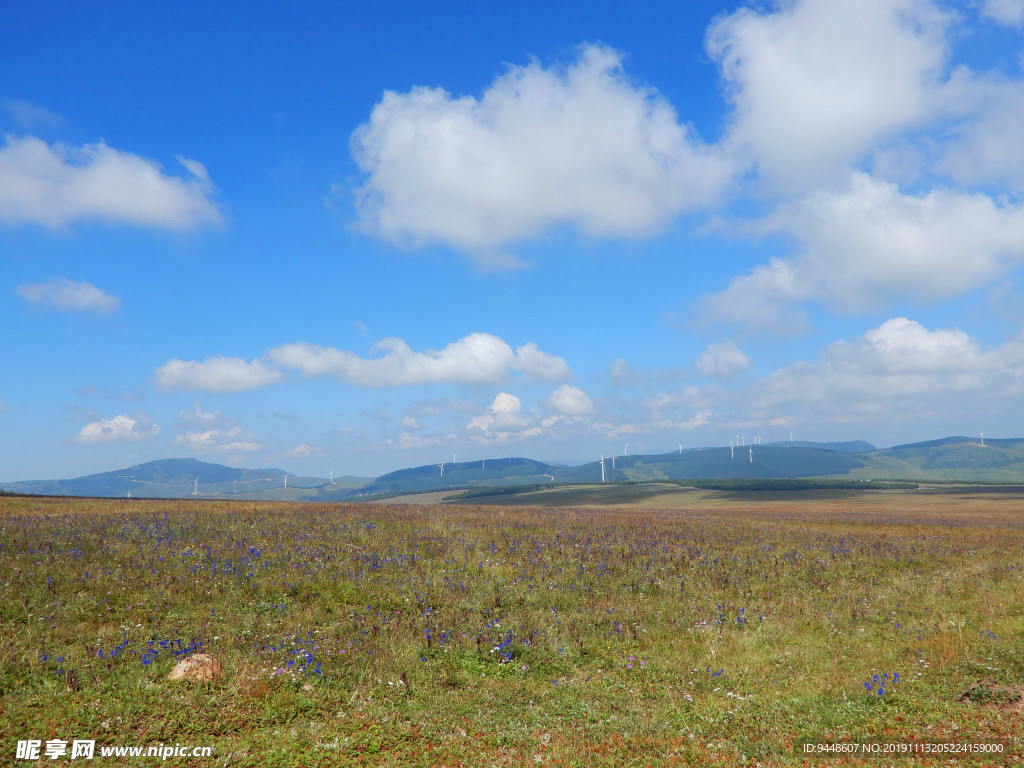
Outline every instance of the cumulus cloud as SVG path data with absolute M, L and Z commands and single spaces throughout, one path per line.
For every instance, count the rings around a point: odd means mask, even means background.
M 943 140 L 935 140 L 930 156 L 934 157 L 934 170 L 951 178 L 954 182 L 965 185 L 1005 184 L 1018 193 L 1024 191 L 1024 158 L 1020 138 L 1024 131 L 1024 82 L 991 73 L 976 74 L 962 68 L 956 71 L 945 89 L 944 98 L 959 110 L 958 118 L 947 130 Z
M 710 344 L 696 361 L 696 367 L 699 372 L 707 376 L 720 379 L 730 379 L 748 369 L 750 365 L 749 359 L 730 339 L 721 342 Z
M 984 0 L 982 7 L 982 14 L 1004 25 L 1019 28 L 1024 24 L 1024 0 Z
M 813 300 L 845 313 L 878 310 L 894 299 L 906 296 L 923 301 L 950 298 L 984 285 L 1024 260 L 1024 208 L 995 201 L 986 194 L 937 189 L 921 195 L 903 194 L 895 185 L 855 172 L 847 189 L 835 192 L 821 191 L 781 207 L 762 222 L 763 232 L 779 232 L 796 239 L 800 249 L 791 259 L 775 259 L 745 275 L 733 279 L 724 291 L 705 298 L 704 313 L 711 319 L 745 323 L 752 327 L 780 329 L 795 323 L 791 303 Z
M 930 330 L 915 321 L 900 317 L 889 320 L 852 341 L 837 341 L 823 348 L 815 362 L 799 362 L 770 374 L 740 394 L 752 418 L 768 419 L 786 413 L 837 421 L 853 421 L 876 417 L 891 417 L 949 408 L 952 414 L 962 410 L 964 397 L 970 394 L 982 399 L 999 396 L 1019 397 L 1024 388 L 1024 333 L 986 351 L 977 340 L 957 329 Z
M 569 416 L 584 416 L 594 411 L 594 405 L 590 398 L 579 388 L 566 384 L 554 391 L 548 401 L 550 407 L 561 414 Z
M 770 187 L 788 194 L 842 180 L 847 168 L 870 153 L 878 142 L 934 117 L 932 97 L 939 84 L 949 51 L 945 34 L 952 17 L 925 0 L 799 0 L 777 4 L 771 11 L 746 8 L 718 18 L 707 31 L 707 53 L 719 63 L 735 110 L 726 143 L 738 152 L 746 152 Z
M 84 425 L 72 441 L 79 443 L 95 443 L 136 441 L 148 439 L 156 436 L 160 431 L 160 427 L 154 423 L 143 412 L 132 415 L 117 415 L 110 419 L 100 419 Z
M 513 436 L 520 438 L 527 438 L 541 434 L 545 428 L 554 423 L 555 418 L 545 421 L 539 421 L 534 413 L 523 410 L 521 399 L 508 393 L 500 392 L 485 412 L 473 418 L 467 425 L 467 429 L 477 429 L 481 434 L 471 434 L 472 438 L 478 442 L 491 438 L 503 440 Z
M 90 311 L 102 314 L 113 312 L 122 304 L 119 297 L 105 292 L 90 283 L 70 281 L 62 277 L 53 279 L 46 283 L 26 283 L 18 286 L 17 291 L 26 300 L 34 304 L 66 311 Z
M 154 384 L 156 388 L 165 391 L 176 390 L 203 390 L 211 392 L 234 392 L 257 388 L 282 381 L 286 377 L 282 372 L 270 367 L 258 360 L 248 362 L 244 359 L 232 357 L 215 356 L 206 359 L 202 362 L 173 359 L 154 371 Z
M 385 353 L 379 357 L 363 358 L 349 351 L 303 343 L 286 344 L 270 350 L 268 358 L 281 367 L 300 370 L 305 376 L 332 375 L 344 383 L 367 387 L 403 386 L 450 382 L 472 384 L 495 384 L 506 380 L 513 371 L 529 378 L 548 380 L 566 378 L 571 374 L 564 359 L 541 352 L 533 343 L 520 346 L 515 351 L 499 337 L 484 333 L 473 333 L 448 345 L 442 350 L 413 351 L 401 338 L 386 338 L 374 345 L 373 350 Z
M 66 226 L 77 220 L 96 220 L 175 230 L 185 230 L 221 222 L 220 212 L 210 200 L 213 190 L 205 168 L 197 161 L 181 157 L 176 158 L 188 174 L 183 177 L 167 175 L 155 161 L 109 147 L 102 142 L 75 148 L 60 144 L 51 145 L 38 138 L 7 136 L 0 152 L 0 223 L 18 224 L 34 223 L 53 228 Z
M 227 430 L 212 429 L 199 432 L 186 433 L 176 436 L 174 442 L 193 454 L 251 452 L 261 450 L 262 446 L 257 442 L 247 439 L 239 439 L 243 434 L 239 427 Z
M 357 129 L 350 140 L 354 158 L 368 179 L 358 192 L 357 205 L 364 229 L 397 244 L 443 243 L 470 254 L 481 263 L 499 267 L 510 263 L 502 248 L 566 224 L 589 236 L 639 237 L 654 234 L 679 213 L 715 203 L 732 175 L 732 164 L 700 141 L 689 127 L 679 122 L 671 105 L 651 89 L 636 86 L 624 76 L 620 54 L 606 47 L 585 45 L 570 65 L 545 69 L 537 63 L 511 67 L 479 97 L 455 97 L 440 88 L 417 87 L 408 93 L 386 92 L 366 123 Z

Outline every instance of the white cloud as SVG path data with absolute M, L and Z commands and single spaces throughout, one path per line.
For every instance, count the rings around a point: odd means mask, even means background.
M 789 0 L 764 13 L 747 7 L 718 18 L 709 29 L 706 42 L 709 55 L 720 63 L 735 110 L 726 143 L 738 152 L 748 152 L 769 186 L 787 193 L 799 192 L 823 183 L 841 182 L 848 166 L 865 157 L 878 143 L 907 128 L 921 124 L 934 115 L 930 98 L 941 77 L 948 53 L 945 31 L 952 18 L 926 0 Z
M 569 378 L 572 374 L 567 363 L 563 358 L 542 352 L 535 343 L 529 342 L 516 348 L 516 360 L 513 368 L 529 379 L 553 381 Z
M 364 229 L 397 244 L 443 243 L 468 253 L 482 265 L 509 266 L 510 258 L 501 249 L 561 225 L 571 225 L 588 236 L 639 237 L 656 233 L 681 211 L 705 207 L 715 202 L 732 175 L 732 164 L 695 138 L 690 128 L 679 123 L 672 107 L 652 90 L 631 84 L 622 72 L 620 54 L 602 46 L 582 46 L 577 60 L 562 68 L 543 69 L 538 63 L 511 67 L 477 99 L 470 96 L 455 98 L 440 88 L 419 87 L 405 94 L 387 91 L 367 122 L 352 135 L 352 154 L 368 178 L 358 193 L 358 207 Z
M 184 230 L 221 222 L 221 215 L 210 199 L 213 190 L 204 167 L 194 159 L 176 158 L 189 174 L 184 178 L 166 175 L 157 162 L 111 148 L 102 142 L 77 149 L 60 144 L 50 145 L 35 137 L 8 137 L 0 153 L 0 223 L 37 223 L 53 228 L 66 226 L 76 220 L 91 219 L 176 230 Z
M 791 303 L 817 300 L 840 312 L 857 312 L 881 309 L 891 300 L 907 296 L 921 301 L 951 298 L 986 284 L 1024 260 L 1024 208 L 994 201 L 988 195 L 937 189 L 922 195 L 902 194 L 894 184 L 878 181 L 863 173 L 853 173 L 849 187 L 839 192 L 819 192 L 785 205 L 762 222 L 763 232 L 782 232 L 798 240 L 800 249 L 792 259 L 774 259 L 744 276 L 734 278 L 723 292 L 706 297 L 703 310 L 708 318 L 748 324 L 753 328 L 778 330 L 795 324 Z
M 993 73 L 978 75 L 965 69 L 958 69 L 950 80 L 943 95 L 944 99 L 959 111 L 959 120 L 948 129 L 942 141 L 934 141 L 934 171 L 947 175 L 959 184 L 976 185 L 994 182 L 1008 185 L 1017 192 L 1024 191 L 1024 151 L 1020 139 L 1024 129 L 1024 82 Z
M 374 344 L 373 351 L 384 351 L 381 357 L 363 358 L 349 351 L 303 343 L 286 344 L 270 350 L 268 358 L 281 367 L 300 370 L 305 376 L 334 375 L 340 382 L 366 387 L 404 386 L 448 382 L 475 384 L 495 384 L 506 380 L 512 372 L 520 372 L 524 377 L 549 380 L 569 377 L 571 373 L 564 359 L 543 353 L 532 343 L 521 346 L 515 351 L 502 339 L 487 333 L 473 333 L 448 345 L 440 351 L 415 352 L 400 338 L 386 338 Z
M 987 16 L 1004 25 L 1019 28 L 1024 24 L 1024 0 L 984 0 L 982 7 L 983 15 Z
M 809 420 L 854 421 L 872 418 L 894 418 L 917 414 L 957 416 L 963 411 L 965 396 L 983 401 L 1000 396 L 1018 398 L 1024 390 L 1024 333 L 991 350 L 984 350 L 977 340 L 956 329 L 929 330 L 914 321 L 900 317 L 889 320 L 852 341 L 838 341 L 823 348 L 816 362 L 801 362 L 776 371 L 737 394 L 737 404 L 751 419 L 768 419 L 787 414 Z
M 634 384 L 641 380 L 641 375 L 632 369 L 624 359 L 620 357 L 615 360 L 610 367 L 608 375 L 609 379 L 614 385 L 623 386 Z
M 201 428 L 218 428 L 228 426 L 234 426 L 234 422 L 224 417 L 220 408 L 212 412 L 208 412 L 204 411 L 200 402 L 196 400 L 191 411 L 179 411 L 178 416 L 178 423 L 185 426 Z
M 92 311 L 102 314 L 112 312 L 120 306 L 121 302 L 119 297 L 109 294 L 89 283 L 71 281 L 64 278 L 55 278 L 46 283 L 28 283 L 17 286 L 17 291 L 25 299 L 30 302 L 67 311 Z
M 504 392 L 499 392 L 486 412 L 474 417 L 465 428 L 481 430 L 482 435 L 472 434 L 471 437 L 478 442 L 486 438 L 495 438 L 503 440 L 513 436 L 520 438 L 532 437 L 541 434 L 542 430 L 554 422 L 538 425 L 536 415 L 531 412 L 524 412 L 521 401 L 518 397 Z
M 707 376 L 720 379 L 730 379 L 748 369 L 750 365 L 749 359 L 730 339 L 721 342 L 710 344 L 696 361 L 696 367 L 699 372 Z
M 30 129 L 40 126 L 49 126 L 58 125 L 63 121 L 62 117 L 28 100 L 13 99 L 3 101 L 3 107 L 18 126 L 24 129 Z
M 256 388 L 279 382 L 285 378 L 283 373 L 266 365 L 258 360 L 248 362 L 240 358 L 217 356 L 208 358 L 202 362 L 173 359 L 154 371 L 154 385 L 161 390 L 205 390 L 211 392 L 234 392 Z
M 590 398 L 579 388 L 566 384 L 558 388 L 551 396 L 548 402 L 551 408 L 564 415 L 571 416 L 584 416 L 594 411 L 594 405 Z
M 213 453 L 225 453 L 254 452 L 262 449 L 262 445 L 255 441 L 238 426 L 233 426 L 229 428 L 217 428 L 194 432 L 185 433 L 175 437 L 174 442 L 194 454 Z
M 160 427 L 154 423 L 145 414 L 139 413 L 134 415 L 117 415 L 110 419 L 100 419 L 85 425 L 73 439 L 74 442 L 83 443 L 121 442 L 144 440 L 154 437 L 160 432 Z
M 286 456 L 294 457 L 309 456 L 314 453 L 322 450 L 322 448 L 317 446 L 311 446 L 308 444 L 302 444 L 291 450 L 286 452 Z
M 407 432 L 403 432 L 397 438 L 386 440 L 379 447 L 386 448 L 396 448 L 402 450 L 429 448 L 437 447 L 441 445 L 441 440 L 436 437 L 423 437 Z

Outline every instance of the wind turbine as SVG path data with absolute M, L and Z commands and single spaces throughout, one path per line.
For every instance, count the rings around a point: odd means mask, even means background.
M 237 478 L 235 478 L 233 482 L 233 493 L 237 494 Z
M 628 442 L 626 442 L 624 448 L 624 456 L 627 456 L 628 454 L 628 447 L 630 443 Z
M 283 475 L 284 483 L 284 488 L 287 489 L 287 480 L 288 478 L 287 474 L 285 474 Z
M 198 496 L 198 481 L 199 477 L 198 476 L 195 478 L 194 485 L 194 490 L 192 494 L 194 496 Z
M 330 483 L 328 484 L 333 484 L 333 479 L 334 469 L 333 466 L 330 472 Z
M 731 439 L 729 444 L 730 450 L 730 458 L 734 460 L 734 444 L 732 440 Z
M 681 456 L 682 450 L 682 446 L 680 441 L 678 444 L 679 449 L 679 453 Z
M 444 464 L 447 462 L 443 462 L 439 465 L 437 465 L 440 469 L 440 476 L 443 477 L 443 470 Z
M 604 483 L 606 482 L 605 471 L 605 466 L 604 461 L 603 454 L 601 454 L 600 462 L 601 470 L 601 482 Z M 614 458 L 613 461 L 614 463 Z
M 612 468 L 614 471 L 615 467 L 615 461 L 617 457 L 613 456 L 612 459 Z
M 980 443 L 981 447 L 984 447 L 984 435 L 982 431 L 980 434 Z
M 749 449 L 748 447 L 749 455 L 749 463 L 753 464 L 752 463 L 752 447 L 750 447 Z

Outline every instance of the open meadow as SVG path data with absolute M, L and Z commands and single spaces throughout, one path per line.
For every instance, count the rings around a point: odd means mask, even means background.
M 654 495 L 605 507 L 308 504 L 0 497 L 0 764 L 32 765 L 14 757 L 18 740 L 96 740 L 96 765 L 366 766 L 1020 765 L 1024 758 L 1024 500 L 1013 493 L 887 492 L 720 493 L 690 490 L 664 499 Z M 900 754 L 806 753 L 804 745 L 982 745 L 986 751 Z M 210 746 L 210 758 L 101 758 L 100 745 Z M 216 657 L 224 673 L 211 682 L 169 681 L 175 663 L 199 651 Z M 40 756 L 38 764 L 79 763 Z

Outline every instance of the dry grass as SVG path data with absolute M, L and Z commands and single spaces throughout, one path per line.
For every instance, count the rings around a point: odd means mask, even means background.
M 1023 753 L 1020 714 L 988 702 L 1024 683 L 1024 503 L 1005 494 L 868 491 L 743 494 L 685 490 L 657 497 L 652 507 L 581 508 L 291 504 L 0 498 L 0 704 L 5 745 L 24 738 L 94 738 L 103 743 L 187 742 L 214 746 L 215 765 L 801 765 L 805 741 L 967 741 L 1003 744 L 1004 752 L 974 764 L 1015 765 Z M 178 653 L 200 647 L 222 661 L 227 675 L 213 684 L 177 685 L 164 680 Z M 825 755 L 813 765 L 841 764 L 843 757 Z M 928 758 L 909 757 L 898 765 L 928 763 Z

